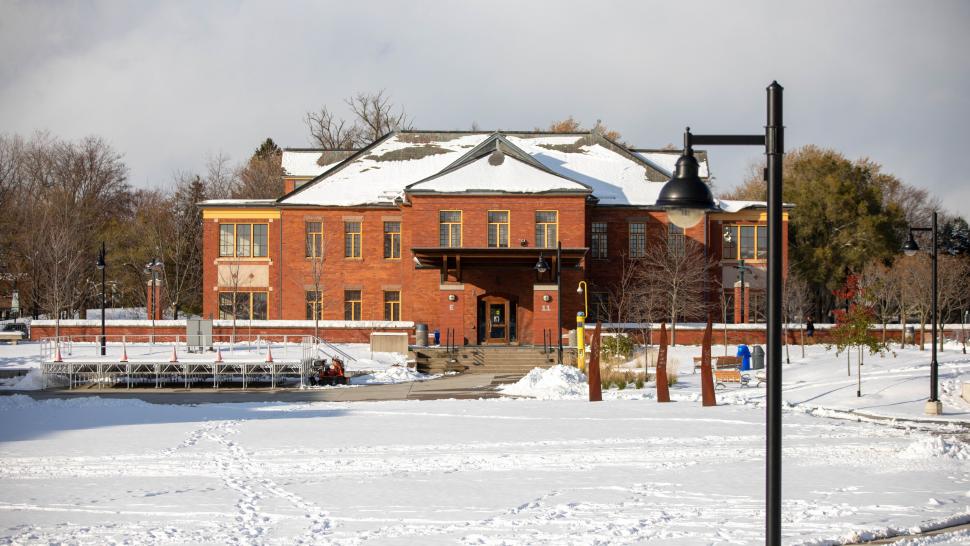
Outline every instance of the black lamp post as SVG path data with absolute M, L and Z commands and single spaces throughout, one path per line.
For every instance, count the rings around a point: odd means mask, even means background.
M 106 332 L 105 321 L 106 301 L 105 284 L 106 264 L 105 260 L 106 254 L 105 244 L 102 240 L 101 248 L 97 260 L 97 267 L 101 272 L 101 322 L 100 351 L 102 356 L 106 356 Z
M 766 174 L 768 190 L 768 255 L 767 296 L 768 302 L 767 325 L 767 394 L 766 545 L 781 546 L 781 481 L 782 477 L 781 362 L 782 228 L 782 159 L 783 153 L 782 88 L 776 81 L 767 87 L 767 122 L 764 135 L 691 135 L 689 127 L 684 136 L 684 154 L 678 159 L 675 174 L 661 190 L 656 205 L 667 209 L 669 221 L 682 228 L 693 226 L 703 218 L 705 211 L 715 210 L 715 203 L 709 187 L 699 178 L 697 161 L 693 153 L 692 145 L 751 145 L 764 146 L 767 160 Z
M 932 227 L 909 227 L 909 238 L 903 246 L 903 252 L 909 256 L 915 255 L 920 249 L 913 236 L 916 231 L 931 232 L 932 243 L 931 260 L 932 264 L 931 277 L 931 313 L 932 331 L 930 378 L 930 397 L 925 406 L 925 413 L 931 415 L 940 415 L 942 411 L 942 405 L 938 397 L 937 327 L 938 299 L 938 247 L 937 243 L 938 223 L 937 213 L 935 210 L 932 215 Z
M 561 299 L 561 242 L 557 241 L 556 261 L 557 311 L 557 363 L 562 365 L 562 360 L 563 348 L 562 344 Z M 540 251 L 540 257 L 534 268 L 538 273 L 543 274 L 550 270 L 548 263 L 544 259 Z

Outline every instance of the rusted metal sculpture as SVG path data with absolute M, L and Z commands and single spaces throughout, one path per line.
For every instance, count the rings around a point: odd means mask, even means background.
M 701 375 L 702 397 L 703 406 L 716 406 L 715 394 L 711 361 L 712 324 L 709 316 L 703 338 L 701 369 Z
M 589 401 L 602 401 L 602 393 L 599 362 L 600 364 L 601 330 L 601 323 L 597 322 L 592 338 L 591 347 L 591 353 L 588 365 L 588 369 Z
M 656 365 L 656 393 L 658 402 L 670 402 L 669 387 L 667 372 L 667 335 L 665 323 L 661 323 L 660 340 L 660 345 Z

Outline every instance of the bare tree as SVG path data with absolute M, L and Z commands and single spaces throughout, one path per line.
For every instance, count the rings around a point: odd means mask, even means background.
M 43 308 L 55 321 L 55 337 L 59 337 L 61 316 L 65 313 L 71 314 L 82 294 L 84 263 L 84 245 L 80 243 L 75 226 L 59 217 L 64 213 L 63 209 L 51 207 L 44 210 L 36 225 L 35 244 L 36 251 L 30 254 L 35 275 L 34 281 L 38 298 Z
M 920 325 L 920 339 L 919 344 L 920 350 L 924 350 L 925 334 L 926 323 L 929 318 L 932 297 L 931 284 L 931 269 L 930 258 L 924 252 L 913 256 L 902 256 L 895 261 L 894 268 L 900 288 L 900 308 L 902 316 L 916 314 Z
M 810 288 L 806 282 L 799 276 L 790 271 L 788 275 L 785 279 L 784 288 L 783 301 L 786 317 L 786 322 L 790 322 L 793 317 L 797 317 L 803 325 L 800 329 L 801 358 L 805 358 L 805 342 L 804 338 L 805 332 L 804 324 L 811 300 L 811 293 Z M 787 346 L 787 334 L 786 336 L 786 348 Z
M 356 129 L 355 134 L 357 147 L 361 147 L 392 131 L 401 130 L 407 130 L 411 128 L 411 121 L 407 116 L 403 107 L 397 110 L 386 90 L 382 90 L 376 93 L 358 93 L 345 101 L 356 118 L 355 123 Z
M 329 230 L 324 229 L 322 234 L 318 237 L 312 236 L 308 236 L 306 243 L 306 253 L 310 263 L 310 271 L 311 285 L 314 291 L 313 311 L 314 325 L 314 337 L 319 338 L 319 322 L 323 307 L 322 299 L 323 289 L 323 281 L 325 273 L 325 264 L 326 254 L 329 238 Z
M 892 320 L 899 307 L 899 301 L 898 276 L 893 274 L 892 270 L 884 265 L 881 261 L 873 261 L 865 266 L 858 278 L 862 301 L 871 309 L 882 324 L 882 344 L 887 343 L 887 323 Z
M 322 106 L 318 112 L 310 112 L 306 114 L 305 122 L 310 132 L 312 141 L 318 146 L 325 149 L 348 149 L 353 148 L 358 140 L 357 136 L 358 130 L 354 125 L 343 119 L 337 118 L 326 106 Z
M 669 317 L 671 324 L 671 345 L 676 344 L 676 325 L 679 320 L 701 320 L 706 318 L 712 303 L 706 298 L 713 263 L 704 253 L 703 246 L 691 239 L 685 239 L 683 247 L 676 245 L 669 245 L 667 237 L 661 237 L 656 243 L 648 247 L 645 256 L 640 260 L 640 275 L 646 289 L 661 294 L 658 303 L 658 311 Z
M 233 198 L 242 199 L 273 199 L 282 195 L 282 180 L 283 172 L 280 155 L 268 154 L 264 156 L 254 156 L 238 171 L 237 184 L 232 193 Z

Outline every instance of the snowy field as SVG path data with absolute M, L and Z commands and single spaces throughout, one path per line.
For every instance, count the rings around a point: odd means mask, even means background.
M 653 386 L 608 391 L 602 403 L 588 404 L 579 375 L 555 369 L 509 388 L 519 396 L 494 400 L 279 404 L 153 405 L 138 401 L 91 398 L 37 402 L 24 395 L 0 396 L 0 543 L 265 544 L 761 544 L 764 515 L 764 388 L 730 388 L 718 392 L 719 407 L 702 408 L 690 359 L 700 348 L 679 346 L 671 352 L 681 371 L 670 405 L 653 401 Z M 804 360 L 793 346 L 791 364 L 785 367 L 784 466 L 784 532 L 786 544 L 838 544 L 970 520 L 970 406 L 956 395 L 956 385 L 970 378 L 970 357 L 951 347 L 940 354 L 944 417 L 932 419 L 921 415 L 928 390 L 928 353 L 907 349 L 885 357 L 867 356 L 862 371 L 862 398 L 856 398 L 856 360 L 848 378 L 844 358 L 811 346 Z M 960 531 L 908 544 L 969 544 L 970 533 Z

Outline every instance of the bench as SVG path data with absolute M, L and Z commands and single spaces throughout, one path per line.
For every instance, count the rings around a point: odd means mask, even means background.
M 741 357 L 733 356 L 718 356 L 712 357 L 715 369 L 730 368 L 735 368 L 741 365 L 742 361 Z M 695 369 L 701 367 L 701 361 L 702 357 L 698 356 L 693 357 Z
M 7 332 L 0 332 L 0 341 L 6 341 L 13 345 L 15 345 L 19 342 L 23 340 L 21 332 L 9 331 Z
M 720 370 L 714 371 L 715 389 L 723 389 L 727 387 L 726 383 L 738 383 L 742 387 L 747 387 L 752 386 L 753 381 L 756 388 L 766 382 L 766 377 L 763 372 L 756 372 L 753 376 L 749 374 L 743 374 L 737 369 L 732 370 Z

